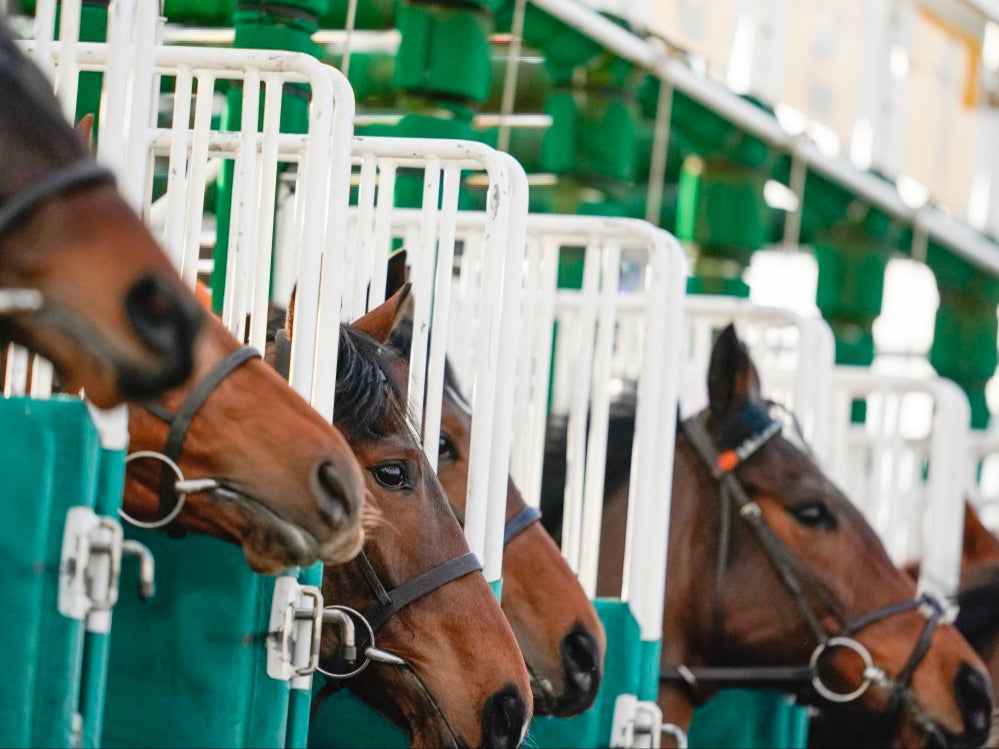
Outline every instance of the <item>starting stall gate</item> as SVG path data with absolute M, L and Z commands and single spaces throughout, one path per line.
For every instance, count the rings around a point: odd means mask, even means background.
M 351 208 L 343 320 L 352 320 L 383 301 L 389 255 L 401 239 L 404 243 L 414 303 L 414 320 L 409 382 L 410 415 L 422 422 L 418 425 L 427 457 L 436 467 L 446 346 L 453 325 L 469 326 L 477 342 L 464 370 L 473 413 L 464 533 L 471 549 L 483 562 L 483 573 L 499 596 L 501 589 L 503 537 L 517 350 L 516 313 L 520 306 L 528 184 L 522 167 L 513 158 L 481 144 L 458 140 L 355 137 L 351 148 L 358 188 Z M 310 727 L 309 746 L 405 746 L 405 736 L 343 689 L 324 701 Z M 451 304 L 452 271 L 457 247 L 468 266 L 468 306 L 456 308 Z M 468 180 L 483 187 L 493 209 L 480 213 L 459 212 L 459 199 Z M 458 246 L 458 216 L 464 214 L 468 241 Z M 399 216 L 407 215 L 409 232 L 398 234 Z M 418 208 L 402 208 L 398 203 L 412 205 L 415 192 Z
M 531 733 L 539 746 L 657 746 L 662 718 L 655 702 L 658 686 L 671 484 L 661 477 L 671 476 L 682 353 L 682 304 L 686 275 L 683 250 L 673 236 L 643 221 L 579 216 L 531 215 L 528 225 L 528 282 L 525 287 L 517 401 L 518 448 L 512 458 L 513 474 L 529 504 L 539 505 L 545 448 L 544 429 L 550 401 L 553 416 L 566 420 L 567 442 L 561 551 L 591 597 L 596 597 L 598 570 L 604 565 L 623 571 L 620 590 L 594 600 L 607 633 L 608 649 L 603 678 L 594 708 L 573 719 L 536 718 Z M 631 441 L 626 543 L 616 558 L 602 558 L 600 542 L 609 426 L 613 404 L 622 396 L 634 398 L 634 430 L 615 439 Z M 557 289 L 558 262 L 573 265 L 575 278 Z
M 0 723 L 4 728 L 4 743 L 13 746 L 97 746 L 100 739 L 112 610 L 119 595 L 119 575 L 123 555 L 138 555 L 142 561 L 140 595 L 147 598 L 153 591 L 151 556 L 140 544 L 124 541 L 117 517 L 120 508 L 127 439 L 125 409 L 99 412 L 75 396 L 52 396 L 52 365 L 18 347 L 9 347 L 4 353 L 4 391 L 0 406 L 5 427 L 0 473 L 5 477 L 6 522 L 0 535 L 3 581 L 9 594 L 0 623 L 7 647 L 6 672 L 0 705 Z M 75 113 L 80 71 L 78 42 L 81 11 L 79 4 L 63 3 L 57 32 L 55 2 L 40 1 L 36 9 L 34 60 L 51 79 L 67 118 Z M 140 72 L 147 60 L 141 28 L 153 28 L 156 19 L 152 9 L 117 3 L 110 14 L 107 50 L 122 72 L 131 64 Z M 101 85 L 114 123 L 98 147 L 98 157 L 111 167 L 120 166 L 124 144 L 131 143 L 127 131 L 134 112 L 126 111 L 126 77 L 107 75 Z M 126 179 L 122 190 L 131 198 Z

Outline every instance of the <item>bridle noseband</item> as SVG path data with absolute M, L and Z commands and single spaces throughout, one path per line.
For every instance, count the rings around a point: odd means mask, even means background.
M 911 695 L 911 682 L 915 671 L 929 649 L 933 632 L 938 625 L 952 622 L 956 611 L 928 593 L 922 593 L 915 599 L 881 607 L 843 624 L 842 630 L 833 637 L 827 634 L 805 594 L 805 590 L 795 570 L 795 558 L 766 521 L 758 504 L 750 498 L 736 474 L 738 467 L 781 431 L 781 423 L 773 420 L 734 449 L 719 453 L 701 418 L 693 416 L 681 424 L 683 432 L 719 483 L 722 502 L 720 540 L 718 555 L 717 582 L 725 575 L 730 537 L 730 517 L 733 504 L 752 531 L 819 644 L 814 650 L 807 666 L 777 667 L 690 667 L 683 665 L 661 669 L 660 681 L 683 683 L 698 703 L 700 683 L 707 682 L 719 686 L 776 684 L 783 685 L 809 685 L 815 693 L 832 702 L 844 703 L 856 700 L 873 684 L 890 691 L 890 698 L 885 713 L 891 715 L 905 702 L 920 718 L 923 712 Z M 869 650 L 854 636 L 867 626 L 893 616 L 919 610 L 925 615 L 926 622 L 907 661 L 896 677 L 890 677 L 874 663 Z M 822 681 L 821 666 L 823 657 L 835 648 L 845 648 L 853 651 L 864 663 L 863 680 L 859 686 L 849 692 L 837 692 Z
M 185 479 L 178 465 L 188 431 L 199 410 L 222 381 L 247 362 L 261 357 L 254 348 L 242 347 L 232 352 L 216 364 L 192 390 L 175 414 L 153 402 L 142 403 L 142 407 L 169 426 L 168 436 L 162 453 L 151 451 L 138 451 L 128 455 L 127 461 L 142 458 L 153 458 L 162 461 L 166 465 L 160 476 L 158 491 L 161 509 L 165 513 L 159 520 L 149 522 L 137 520 L 119 509 L 120 516 L 129 523 L 144 528 L 160 528 L 172 522 L 180 512 L 188 494 L 216 490 L 222 485 L 216 479 Z
M 115 183 L 114 174 L 88 156 L 66 164 L 46 172 L 29 184 L 20 188 L 5 202 L 0 207 L 0 240 L 20 221 L 24 219 L 42 204 L 60 194 L 98 183 Z
M 0 244 L 16 225 L 26 218 L 44 203 L 60 194 L 98 183 L 115 183 L 114 174 L 87 156 L 46 172 L 29 184 L 20 188 L 7 200 L 0 205 Z M 38 311 L 45 304 L 38 290 L 26 289 L 4 289 L 0 295 L 0 315 L 10 315 Z

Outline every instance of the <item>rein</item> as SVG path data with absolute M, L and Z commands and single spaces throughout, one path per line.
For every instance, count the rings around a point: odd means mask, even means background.
M 148 522 L 136 520 L 119 509 L 120 517 L 136 526 L 146 528 L 159 528 L 171 523 L 179 513 L 188 494 L 214 490 L 220 487 L 220 483 L 213 479 L 185 480 L 178 465 L 188 431 L 198 412 L 218 386 L 231 374 L 249 361 L 260 358 L 259 352 L 249 347 L 242 347 L 232 352 L 216 364 L 194 388 L 175 414 L 152 401 L 141 404 L 146 410 L 169 426 L 169 431 L 163 452 L 141 451 L 130 454 L 127 461 L 139 458 L 153 458 L 161 460 L 165 465 L 160 478 L 158 493 L 161 508 L 165 514 L 159 520 Z
M 700 686 L 704 681 L 720 686 L 795 684 L 809 684 L 817 694 L 832 702 L 844 703 L 857 700 L 873 683 L 890 691 L 890 698 L 885 713 L 892 714 L 904 703 L 919 709 L 909 693 L 913 674 L 929 649 L 933 632 L 940 623 L 949 623 L 953 614 L 933 595 L 924 593 L 912 600 L 884 606 L 843 624 L 842 632 L 830 637 L 821 626 L 818 616 L 805 597 L 804 588 L 795 570 L 794 557 L 766 521 L 758 504 L 750 498 L 735 473 L 739 466 L 782 430 L 779 422 L 772 422 L 734 449 L 719 453 L 701 420 L 694 417 L 684 421 L 681 428 L 720 485 L 722 507 L 717 582 L 721 581 L 725 572 L 731 532 L 729 515 L 733 504 L 758 540 L 818 643 L 806 666 L 770 667 L 690 667 L 683 665 L 661 669 L 659 682 L 678 682 L 686 686 L 696 702 L 701 702 Z M 875 664 L 867 648 L 854 637 L 861 630 L 878 621 L 917 610 L 926 617 L 926 622 L 907 661 L 897 676 L 892 678 Z M 823 682 L 820 667 L 822 657 L 835 648 L 845 648 L 854 652 L 864 663 L 863 680 L 859 686 L 848 692 L 837 692 Z

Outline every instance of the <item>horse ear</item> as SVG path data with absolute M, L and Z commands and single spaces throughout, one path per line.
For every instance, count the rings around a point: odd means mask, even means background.
M 95 117 L 93 113 L 86 114 L 76 123 L 75 128 L 87 150 L 93 152 L 93 129 Z
M 411 292 L 411 284 L 406 283 L 386 301 L 351 324 L 352 327 L 368 334 L 382 343 L 388 343 L 402 351 L 402 338 L 412 339 L 413 299 Z M 409 354 L 408 346 L 403 353 Z
M 408 277 L 406 261 L 407 257 L 407 253 L 404 249 L 398 251 L 389 257 L 387 266 L 386 279 L 386 297 L 393 295 L 407 283 Z
M 724 414 L 745 399 L 759 396 L 759 379 L 758 374 L 745 346 L 739 339 L 733 325 L 729 324 L 720 334 L 714 345 L 711 356 L 708 375 L 709 408 L 713 414 Z

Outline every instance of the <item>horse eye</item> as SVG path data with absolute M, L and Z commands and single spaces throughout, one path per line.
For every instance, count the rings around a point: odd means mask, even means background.
M 458 456 L 458 452 L 451 438 L 445 434 L 441 434 L 439 440 L 439 457 L 443 458 L 456 459 Z
M 831 528 L 835 526 L 835 519 L 829 509 L 822 501 L 818 500 L 802 504 L 792 509 L 791 511 L 797 521 L 802 525 L 809 527 L 824 527 Z
M 388 463 L 373 467 L 370 471 L 377 482 L 388 489 L 398 491 L 406 490 L 411 488 L 407 476 L 405 468 L 402 464 L 396 463 Z

